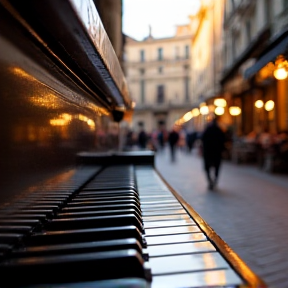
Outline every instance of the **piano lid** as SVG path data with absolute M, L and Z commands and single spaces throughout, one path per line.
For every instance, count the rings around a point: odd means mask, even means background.
M 95 6 L 93 0 L 65 0 L 61 1 L 45 0 L 40 1 L 34 0 L 21 1 L 13 0 L 0 0 L 0 2 L 25 29 L 36 44 L 40 46 L 44 51 L 48 55 L 69 74 L 73 74 L 77 83 L 99 101 L 103 103 L 112 111 L 117 111 L 132 110 L 132 102 L 129 96 L 126 80 L 123 73 L 116 55 L 98 14 Z

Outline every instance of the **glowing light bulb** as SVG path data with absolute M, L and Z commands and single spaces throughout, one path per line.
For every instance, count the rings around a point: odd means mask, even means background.
M 279 68 L 274 71 L 274 77 L 279 80 L 283 80 L 287 78 L 288 74 L 288 73 L 284 67 L 280 68 Z
M 255 107 L 257 108 L 261 108 L 265 105 L 264 104 L 262 100 L 257 100 L 255 103 Z
M 224 107 L 219 107 L 221 106 L 217 107 L 216 106 L 214 113 L 217 115 L 223 115 L 224 113 Z
M 231 106 L 229 109 L 230 114 L 233 116 L 237 116 L 241 114 L 241 108 L 236 106 Z
M 266 102 L 264 107 L 266 111 L 272 111 L 273 110 L 275 105 L 274 102 L 275 101 L 270 100 Z

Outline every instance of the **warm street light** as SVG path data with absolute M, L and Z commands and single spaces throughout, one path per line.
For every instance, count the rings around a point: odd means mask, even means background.
M 193 116 L 191 111 L 187 112 L 183 117 L 183 121 L 186 122 L 190 120 L 190 118 L 191 120 Z
M 229 113 L 233 116 L 237 116 L 241 114 L 241 108 L 236 106 L 231 106 L 229 109 Z
M 272 100 L 270 100 L 266 102 L 264 107 L 266 111 L 272 111 L 274 108 L 274 101 Z
M 222 107 L 226 107 L 227 103 L 225 99 L 219 98 L 214 100 L 214 105 L 217 106 Z
M 285 59 L 283 55 L 279 55 L 276 61 L 275 62 L 276 69 L 274 71 L 274 77 L 279 80 L 283 80 L 287 78 L 288 74 L 288 61 L 286 60 Z
M 264 104 L 262 100 L 257 100 L 255 103 L 255 107 L 258 108 L 262 108 Z
M 208 106 L 204 106 L 200 107 L 200 113 L 203 115 L 207 115 L 209 113 L 209 109 Z
M 219 116 L 224 114 L 224 107 L 219 107 L 221 106 L 217 107 L 216 106 L 214 113 Z
M 287 78 L 288 74 L 288 73 L 284 67 L 280 68 L 279 68 L 274 71 L 274 77 L 278 80 L 283 80 Z
M 200 113 L 198 108 L 195 108 L 191 110 L 191 112 L 194 118 L 195 117 L 199 116 Z

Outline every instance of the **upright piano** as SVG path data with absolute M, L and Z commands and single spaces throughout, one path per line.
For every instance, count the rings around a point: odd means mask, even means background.
M 126 126 L 121 124 L 132 116 L 133 108 L 123 72 L 92 0 L 25 0 L 0 0 L 0 95 L 1 122 L 0 257 L 0 287 L 60 288 L 105 287 L 166 287 L 267 287 L 237 255 L 166 181 L 154 166 L 154 151 L 124 151 L 121 145 Z

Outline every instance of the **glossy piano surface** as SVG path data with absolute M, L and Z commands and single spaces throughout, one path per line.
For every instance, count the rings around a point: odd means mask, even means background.
M 102 151 L 117 150 L 119 146 L 119 124 L 113 121 L 113 109 L 118 105 L 126 105 L 128 96 L 125 86 L 121 81 L 125 81 L 112 48 L 92 1 L 80 1 L 91 8 L 90 15 L 94 20 L 90 27 L 94 32 L 98 31 L 103 39 L 97 39 L 102 46 L 95 46 L 85 31 L 73 7 L 73 3 L 69 1 L 62 1 L 59 7 L 55 1 L 45 1 L 40 6 L 38 1 L 0 1 L 0 63 L 1 145 L 0 204 L 10 200 L 18 193 L 19 189 L 28 188 L 51 176 L 74 166 L 77 153 L 83 151 Z M 117 67 L 109 77 L 109 71 L 97 66 L 100 58 L 100 53 L 104 53 L 109 64 Z M 69 37 L 55 38 L 57 33 L 63 31 Z M 114 77 L 118 79 L 116 86 L 105 82 L 113 81 Z M 69 35 L 70 29 L 77 29 L 78 33 Z M 82 42 L 88 43 L 81 48 L 86 51 L 79 50 Z M 53 23 L 45 22 L 46 18 L 50 18 Z M 107 92 L 108 87 L 113 87 L 113 91 Z M 61 5 L 66 6 L 64 14 Z M 66 49 L 66 56 L 61 49 Z M 118 90 L 117 85 L 121 87 L 122 91 Z M 100 77 L 98 69 L 102 71 Z

